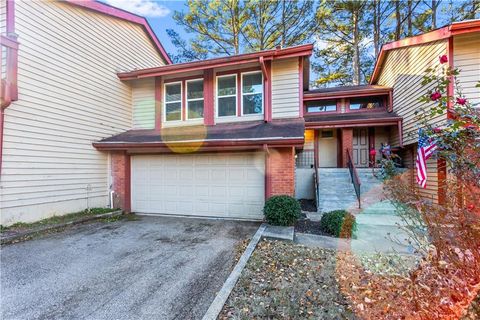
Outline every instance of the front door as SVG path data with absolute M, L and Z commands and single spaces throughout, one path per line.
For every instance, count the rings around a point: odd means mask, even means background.
M 325 130 L 320 130 L 318 138 L 319 138 L 319 146 L 318 150 L 319 154 L 319 167 L 337 167 L 337 137 L 336 130 L 332 129 Z
M 353 162 L 356 167 L 368 167 L 368 159 L 369 154 L 368 147 L 368 128 L 355 128 L 353 131 Z

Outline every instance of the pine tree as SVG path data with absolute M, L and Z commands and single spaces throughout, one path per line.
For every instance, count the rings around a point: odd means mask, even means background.
M 324 85 L 329 83 L 344 84 L 352 84 L 357 85 L 364 81 L 365 72 L 362 72 L 362 67 L 361 58 L 364 54 L 366 47 L 365 41 L 367 37 L 368 29 L 366 29 L 365 14 L 367 6 L 367 2 L 355 1 L 333 1 L 325 0 L 320 3 L 316 14 L 319 27 L 321 31 L 317 33 L 317 40 L 324 46 L 316 50 L 315 56 L 318 58 L 318 62 L 313 64 L 315 70 L 319 73 L 319 77 L 316 82 L 317 85 Z

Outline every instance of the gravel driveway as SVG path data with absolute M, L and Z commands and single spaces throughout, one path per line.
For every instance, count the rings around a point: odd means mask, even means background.
M 259 223 L 160 217 L 141 217 L 134 221 L 100 222 L 78 226 L 57 234 L 34 240 L 1 247 L 1 319 L 201 319 L 232 269 L 236 244 L 254 235 Z

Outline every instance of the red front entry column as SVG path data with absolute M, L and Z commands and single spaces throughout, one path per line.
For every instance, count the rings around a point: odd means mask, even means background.
M 348 156 L 347 155 L 347 150 L 351 150 L 349 151 L 352 152 L 353 146 L 353 129 L 351 128 L 342 128 L 341 130 L 342 158 L 342 167 L 347 167 Z

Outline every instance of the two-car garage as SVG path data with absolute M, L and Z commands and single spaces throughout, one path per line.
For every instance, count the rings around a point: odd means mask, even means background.
M 236 218 L 247 219 L 263 219 L 262 211 L 265 197 L 265 152 L 230 152 L 226 153 L 165 154 L 161 155 L 135 155 L 131 157 L 131 208 L 133 212 L 184 215 Z

